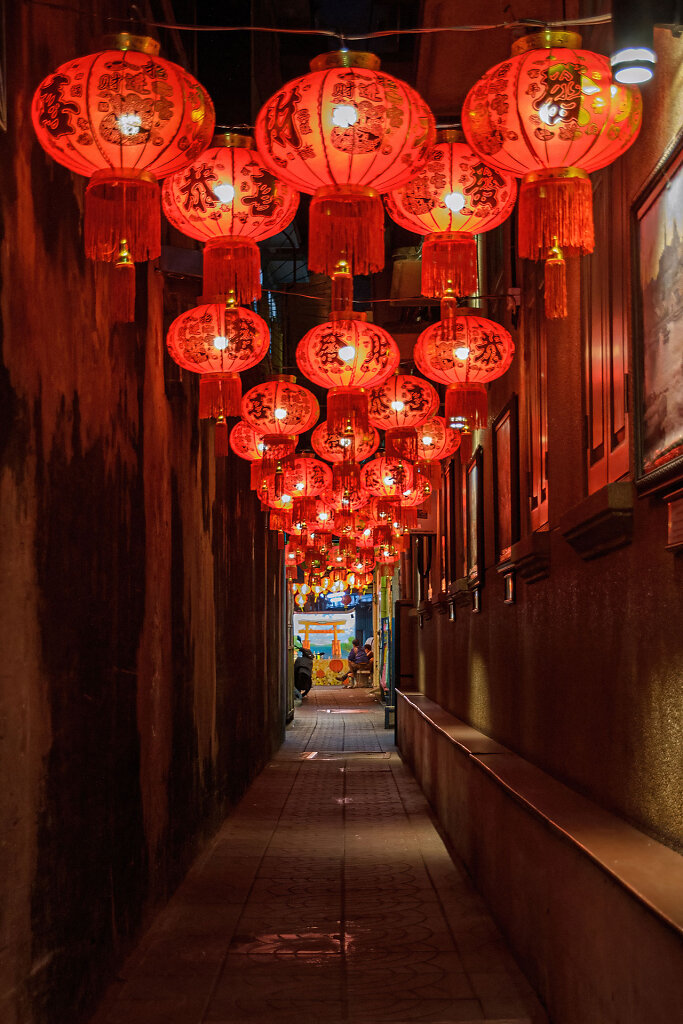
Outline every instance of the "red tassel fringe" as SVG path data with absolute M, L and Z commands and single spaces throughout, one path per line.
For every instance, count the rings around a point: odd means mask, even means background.
M 111 268 L 109 293 L 110 299 L 110 309 L 112 322 L 127 323 L 135 322 L 135 268 L 132 263 L 119 267 L 115 265 Z
M 346 461 L 333 464 L 332 468 L 333 480 L 333 491 L 358 491 L 360 487 L 360 467 L 357 463 Z
M 316 195 L 311 202 L 309 216 L 309 270 L 333 276 L 341 255 L 345 254 L 352 275 L 376 273 L 384 267 L 384 208 L 378 195 L 370 193 L 337 191 L 331 194 Z
M 566 318 L 568 312 L 567 305 L 566 274 L 566 264 L 564 259 L 548 258 L 545 263 L 544 279 L 545 283 L 545 317 L 551 319 Z
M 426 296 L 439 297 L 448 292 L 452 292 L 457 296 L 477 295 L 478 291 L 477 247 L 475 237 L 460 233 L 430 234 L 424 241 L 422 251 L 422 294 Z
M 545 259 L 551 247 L 558 245 L 569 256 L 590 253 L 594 250 L 594 234 L 591 181 L 586 177 L 570 177 L 562 178 L 551 177 L 522 182 L 519 195 L 519 256 L 535 260 Z
M 271 530 L 278 531 L 290 532 L 292 524 L 291 515 L 292 514 L 279 511 L 270 511 L 269 516 L 269 527 Z
M 84 228 L 86 256 L 91 259 L 111 262 L 117 260 L 121 238 L 126 239 L 130 255 L 134 262 L 142 262 L 160 257 L 160 196 L 158 183 L 142 179 L 99 179 L 95 177 L 87 186 L 85 200 L 85 223 Z
M 385 436 L 385 447 L 386 455 L 404 459 L 413 462 L 417 459 L 417 432 L 415 428 L 404 428 L 387 429 Z
M 242 393 L 241 380 L 238 374 L 208 374 L 200 378 L 199 418 L 204 419 L 208 418 L 217 419 L 222 419 L 239 416 Z
M 486 428 L 488 415 L 487 396 L 486 387 L 482 384 L 454 384 L 447 387 L 445 402 L 445 417 L 447 425 L 454 429 L 462 429 L 464 425 L 471 430 L 478 428 Z
M 239 304 L 247 304 L 261 296 L 260 271 L 260 251 L 255 242 L 247 239 L 222 238 L 205 246 L 203 263 L 204 275 L 203 291 L 206 296 L 213 297 L 234 292 L 236 300 Z
M 262 442 L 264 446 L 262 461 L 263 473 L 273 472 L 280 461 L 285 469 L 291 464 L 291 457 L 296 449 L 297 438 L 293 435 L 263 435 Z
M 336 387 L 329 390 L 327 402 L 327 417 L 328 429 L 331 434 L 343 434 L 347 427 L 349 420 L 355 433 L 369 434 L 368 409 L 368 401 L 367 394 L 362 388 L 344 387 Z
M 230 455 L 229 436 L 229 432 L 228 427 L 224 420 L 216 423 L 215 427 L 214 442 L 214 455 L 224 457 Z

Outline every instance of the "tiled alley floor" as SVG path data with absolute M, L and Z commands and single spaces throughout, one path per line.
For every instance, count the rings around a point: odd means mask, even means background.
M 393 747 L 393 732 L 384 728 L 384 710 L 365 691 L 315 687 L 288 728 L 286 744 L 261 774 L 142 941 L 99 1010 L 93 1024 L 312 1024 L 486 1021 L 543 1024 L 545 1017 L 468 879 L 451 860 L 433 824 L 424 797 Z

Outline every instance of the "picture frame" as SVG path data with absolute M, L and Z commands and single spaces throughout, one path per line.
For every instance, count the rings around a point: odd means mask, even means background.
M 631 215 L 633 287 L 633 325 L 635 484 L 643 494 L 663 491 L 683 479 L 683 262 L 683 130 L 666 150 L 654 171 L 634 201 Z
M 483 506 L 483 447 L 478 446 L 466 468 L 466 561 L 467 577 L 469 586 L 476 588 L 483 585 L 484 575 L 484 529 Z
M 508 402 L 493 422 L 492 429 L 493 491 L 495 563 L 500 564 L 509 561 L 513 544 L 520 539 L 519 456 L 518 417 L 518 404 L 517 395 L 513 394 Z

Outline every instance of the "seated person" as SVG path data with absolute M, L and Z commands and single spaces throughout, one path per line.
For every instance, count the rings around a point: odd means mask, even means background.
M 368 662 L 368 667 L 371 674 L 372 674 L 374 666 L 374 657 L 371 646 L 368 642 L 364 645 L 364 649 Z
M 356 680 L 355 676 L 358 666 L 363 665 L 367 665 L 367 656 L 365 652 L 361 647 L 361 640 L 355 637 L 352 641 L 352 648 L 348 656 L 348 668 L 346 673 L 339 677 L 337 677 L 339 681 L 344 683 L 344 688 L 355 688 L 356 684 Z M 347 684 L 345 681 L 350 675 L 352 678 L 351 684 Z

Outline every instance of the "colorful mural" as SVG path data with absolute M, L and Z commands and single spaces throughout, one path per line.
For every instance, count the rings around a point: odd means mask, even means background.
M 293 613 L 293 633 L 300 638 L 303 646 L 309 648 L 315 656 L 313 668 L 313 685 L 340 685 L 336 675 L 345 670 L 348 654 L 351 648 L 356 628 L 356 615 L 355 610 L 347 612 Z

